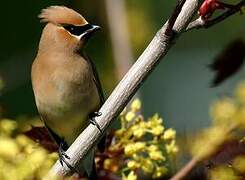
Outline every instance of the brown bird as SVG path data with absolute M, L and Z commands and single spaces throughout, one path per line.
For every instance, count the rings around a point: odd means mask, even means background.
M 69 165 L 64 158 L 68 156 L 64 153 L 75 139 L 84 129 L 88 125 L 89 120 L 99 128 L 97 123 L 95 122 L 94 117 L 99 115 L 97 111 L 104 101 L 104 98 L 97 72 L 93 63 L 84 52 L 84 48 L 88 40 L 96 31 L 100 29 L 99 26 L 89 24 L 80 14 L 73 10 L 63 6 L 52 6 L 45 9 L 44 8 L 39 16 L 42 22 L 47 23 L 43 30 L 40 41 L 37 55 L 33 63 L 31 73 L 33 90 L 38 111 L 45 125 L 53 138 L 60 147 L 61 161 L 61 165 L 64 161 L 69 167 Z M 90 151 L 79 168 L 83 167 L 91 180 L 95 174 L 94 157 L 94 150 Z

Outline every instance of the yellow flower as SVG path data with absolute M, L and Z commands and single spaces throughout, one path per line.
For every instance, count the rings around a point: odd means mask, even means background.
M 27 157 L 16 169 L 17 173 L 19 177 L 19 179 L 27 179 L 31 177 L 34 177 L 36 171 L 40 168 L 47 158 L 47 153 L 44 149 L 40 148 L 38 148 L 29 155 Z
M 134 145 L 134 149 L 135 147 L 136 151 L 140 151 L 144 150 L 146 146 L 145 142 L 136 142 Z
M 135 150 L 132 144 L 127 144 L 124 149 L 124 151 L 125 155 L 130 156 L 134 154 L 135 152 Z
M 47 155 L 48 155 L 46 150 L 40 147 L 39 147 L 37 148 L 36 148 L 34 152 L 29 155 L 28 159 L 30 163 L 31 164 L 35 167 L 37 167 L 38 164 L 40 166 L 45 159 L 46 159 Z
M 151 151 L 149 154 L 150 158 L 153 160 L 159 161 L 160 160 L 165 161 L 166 159 L 161 152 L 162 151 Z
M 230 121 L 235 114 L 237 109 L 235 102 L 230 98 L 227 98 L 227 97 L 215 102 L 211 107 L 211 116 L 213 117 L 215 124 L 219 124 L 230 123 Z
M 131 105 L 132 112 L 133 110 L 135 112 L 140 110 L 141 106 L 141 101 L 137 98 L 135 99 L 134 99 Z
M 125 129 L 119 129 L 115 131 L 115 135 L 116 137 L 120 137 L 124 135 L 125 131 Z
M 127 113 L 125 117 L 127 122 L 128 122 L 132 121 L 135 116 L 135 113 L 130 111 L 128 112 Z
M 137 162 L 133 160 L 129 160 L 131 161 L 128 161 L 127 166 L 129 169 L 133 170 L 140 167 L 138 166 L 141 165 Z
M 16 142 L 22 147 L 26 147 L 28 145 L 34 144 L 34 142 L 26 136 L 24 135 L 18 135 L 16 138 Z
M 244 104 L 245 102 L 245 82 L 241 82 L 243 83 L 240 83 L 237 87 L 235 91 L 235 94 L 237 98 L 240 102 Z
M 147 124 L 146 124 L 148 128 L 150 128 L 154 127 L 158 125 L 162 125 L 162 121 L 163 121 L 161 117 L 160 119 L 158 114 L 156 114 L 148 120 Z
M 126 180 L 131 179 L 138 178 L 135 174 L 136 170 L 140 170 L 154 177 L 160 177 L 166 173 L 167 171 L 166 167 L 163 166 L 168 163 L 164 155 L 160 150 L 160 147 L 162 143 L 166 145 L 166 151 L 168 151 L 168 155 L 172 156 L 179 150 L 175 142 L 175 138 L 176 134 L 175 130 L 171 128 L 166 130 L 166 133 L 164 133 L 163 119 L 156 114 L 148 119 L 146 122 L 144 118 L 139 112 L 141 107 L 141 103 L 139 99 L 135 99 L 132 103 L 128 109 L 121 113 L 121 129 L 117 130 L 114 136 L 116 137 L 114 143 L 108 148 L 111 150 L 117 151 L 119 147 L 124 147 L 124 153 L 123 158 L 126 159 L 126 166 L 125 164 L 125 160 L 123 166 L 118 167 L 118 171 L 120 170 L 122 173 L 122 179 Z M 106 159 L 104 162 L 104 168 L 106 169 L 110 168 L 112 159 Z M 166 144 L 165 140 L 169 140 L 166 142 L 169 144 Z M 115 162 L 115 163 L 119 164 L 119 162 Z
M 55 162 L 54 160 L 48 158 L 48 159 L 45 160 L 42 164 L 40 168 L 38 168 L 35 176 L 38 176 L 34 179 L 40 179 L 45 180 L 45 178 L 44 178 L 47 174 L 47 173 L 51 168 Z M 60 180 L 62 179 L 57 177 L 59 176 L 55 177 L 48 177 L 48 180 Z
M 197 137 L 192 146 L 192 154 L 197 158 L 200 160 L 202 160 L 214 153 L 217 149 L 228 137 L 227 130 L 223 128 L 225 127 L 219 126 L 215 126 L 205 130 Z M 205 148 L 203 148 L 203 145 L 205 145 Z
M 143 124 L 141 123 L 138 125 L 137 124 L 132 126 L 132 130 L 133 134 L 136 138 L 140 138 L 145 135 L 146 132 L 144 126 L 143 128 L 140 124 Z
M 55 161 L 58 159 L 58 153 L 54 152 L 52 154 L 51 152 L 48 156 L 49 158 Z
M 143 129 L 146 129 L 147 127 L 147 126 L 146 122 L 143 121 L 139 123 L 139 127 Z
M 237 125 L 239 129 L 245 129 L 245 107 L 243 107 L 239 108 L 239 109 L 234 117 L 233 121 L 238 124 L 235 125 Z
M 125 155 L 130 156 L 131 156 L 136 153 L 137 150 L 135 148 L 135 144 L 134 144 L 130 143 L 132 144 L 127 144 L 124 149 L 124 151 Z
M 178 146 L 176 144 L 175 140 L 172 140 L 170 143 L 165 145 L 166 150 L 168 154 L 176 154 L 178 151 Z
M 103 163 L 104 170 L 105 169 L 107 170 L 110 169 L 111 161 L 112 163 L 111 159 L 105 159 Z
M 232 170 L 233 169 L 226 166 L 219 166 L 219 167 L 212 169 L 210 173 L 210 180 L 240 180 L 240 178 L 235 174 L 236 173 Z
M 164 130 L 164 127 L 162 125 L 158 125 L 154 127 L 153 127 L 151 132 L 152 132 L 153 135 L 158 136 L 162 134 Z
M 151 145 L 147 147 L 147 148 L 149 152 L 156 151 L 159 149 L 158 146 L 154 145 Z
M 241 143 L 245 142 L 245 137 L 242 137 L 239 142 Z
M 142 159 L 142 161 L 140 162 L 142 170 L 146 173 L 152 173 L 154 169 L 154 166 L 151 160 L 146 158 L 147 159 Z
M 136 138 L 140 138 L 145 135 L 145 130 L 143 129 L 139 128 L 133 131 L 133 134 Z
M 7 159 L 12 158 L 14 158 L 19 152 L 19 147 L 17 143 L 12 139 L 7 137 L 0 137 L 0 157 L 7 158 Z
M 103 166 L 105 170 L 110 170 L 108 171 L 114 172 L 118 171 L 118 167 L 119 168 L 117 163 L 116 160 L 112 159 L 105 159 L 103 165 Z
M 125 176 L 125 174 L 122 179 L 123 180 L 137 180 L 137 177 L 135 173 L 133 172 L 135 171 L 129 171 L 131 172 L 127 175 L 129 176 Z
M 166 174 L 168 170 L 167 169 L 166 167 L 162 166 L 158 167 L 156 167 L 156 169 L 153 174 L 152 177 L 155 178 L 159 178 Z
M 22 134 L 12 135 L 10 131 L 19 130 L 15 132 L 19 132 L 20 128 L 16 122 L 9 120 L 5 119 L 0 121 L 0 133 L 1 131 L 0 140 L 0 179 L 17 179 L 21 180 L 26 179 L 42 179 L 44 175 L 46 175 L 49 170 L 58 158 L 57 153 L 52 153 L 48 154 L 46 150 L 24 135 Z M 9 131 L 9 134 L 5 133 Z
M 31 144 L 28 144 L 28 145 L 24 147 L 24 151 L 26 154 L 30 154 L 34 152 L 37 146 L 37 144 L 35 148 L 35 145 Z
M 0 131 L 5 133 L 9 135 L 17 128 L 17 123 L 15 121 L 7 119 L 4 119 L 0 121 L 0 129 L 1 129 Z
M 167 129 L 164 133 L 163 138 L 165 140 L 170 140 L 175 139 L 176 133 L 176 131 L 171 128 Z
M 242 174 L 243 173 L 245 172 L 245 156 L 239 156 L 235 158 L 232 164 L 234 169 Z

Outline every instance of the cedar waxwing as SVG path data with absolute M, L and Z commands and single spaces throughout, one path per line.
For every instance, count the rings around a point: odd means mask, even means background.
M 61 163 L 63 166 L 63 161 L 68 165 L 64 158 L 70 158 L 64 153 L 76 138 L 88 124 L 89 120 L 99 128 L 93 117 L 98 116 L 96 112 L 104 101 L 104 98 L 100 82 L 94 65 L 86 55 L 84 51 L 84 47 L 91 35 L 99 29 L 99 27 L 88 23 L 81 15 L 73 10 L 63 6 L 52 6 L 43 10 L 39 16 L 42 22 L 47 23 L 43 30 L 40 41 L 37 55 L 33 63 L 31 73 L 33 90 L 38 111 L 45 125 L 53 138 L 59 146 L 61 151 Z M 94 157 L 94 150 L 90 151 L 83 161 L 81 166 L 91 178 L 95 175 Z

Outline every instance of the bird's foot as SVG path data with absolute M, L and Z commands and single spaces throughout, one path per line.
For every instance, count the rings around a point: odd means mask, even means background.
M 65 163 L 68 168 L 74 173 L 78 171 L 73 167 L 73 166 L 68 163 L 66 159 L 70 159 L 70 158 L 66 153 L 64 149 L 64 148 L 66 145 L 65 141 L 64 140 L 63 138 L 61 142 L 62 143 L 60 143 L 58 152 L 59 160 L 63 168 L 64 164 Z
M 100 112 L 93 112 L 89 114 L 89 119 L 91 124 L 95 125 L 102 134 L 102 131 L 98 123 L 96 122 L 95 117 L 98 117 L 102 115 L 102 113 Z

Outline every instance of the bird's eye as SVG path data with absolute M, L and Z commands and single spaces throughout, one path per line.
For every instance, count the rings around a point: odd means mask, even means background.
M 63 27 L 72 34 L 77 35 L 81 34 L 79 33 L 78 33 L 76 29 L 77 29 L 76 26 L 72 25 L 67 25 Z
M 78 36 L 84 33 L 88 30 L 94 27 L 91 26 L 93 25 L 87 24 L 86 25 L 80 26 L 69 25 L 65 25 L 64 28 L 72 34 Z

